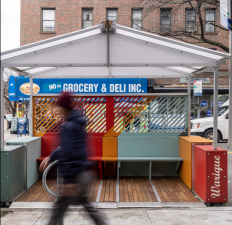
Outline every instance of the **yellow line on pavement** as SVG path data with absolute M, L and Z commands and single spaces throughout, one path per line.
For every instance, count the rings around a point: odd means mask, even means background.
M 232 152 L 228 152 L 228 153 L 232 153 Z

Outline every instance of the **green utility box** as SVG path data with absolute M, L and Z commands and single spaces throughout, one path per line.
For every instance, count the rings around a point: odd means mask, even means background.
M 40 157 L 41 157 L 41 138 L 39 137 L 21 137 L 14 139 L 4 142 L 8 145 L 24 145 L 25 147 L 25 160 L 26 164 L 25 173 L 25 180 L 24 178 L 25 183 L 25 187 L 26 191 L 28 189 L 41 178 L 41 174 L 39 171 L 39 163 L 35 160 Z
M 5 145 L 3 150 L 1 150 L 1 202 L 5 202 L 9 203 L 10 202 L 22 192 L 24 191 L 24 180 L 25 158 L 25 146 L 21 145 L 14 146 L 12 145 L 8 145 L 10 146 Z

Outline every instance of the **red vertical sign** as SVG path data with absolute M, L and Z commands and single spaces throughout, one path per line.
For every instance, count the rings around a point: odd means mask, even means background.
M 213 145 L 195 145 L 194 150 L 194 189 L 197 194 L 201 197 L 204 202 L 209 203 L 226 203 L 228 200 L 228 179 L 227 174 L 228 176 L 227 169 L 227 151 L 217 147 L 217 150 L 213 150 Z

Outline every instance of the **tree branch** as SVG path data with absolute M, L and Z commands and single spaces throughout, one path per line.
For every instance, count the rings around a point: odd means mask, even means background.
M 213 23 L 207 23 L 213 25 L 214 25 L 214 26 L 226 31 L 229 31 L 229 29 L 225 28 L 220 25 L 217 25 Z
M 12 109 L 13 111 L 14 109 L 9 99 L 10 98 L 8 98 L 5 96 L 3 97 L 9 102 L 10 106 Z

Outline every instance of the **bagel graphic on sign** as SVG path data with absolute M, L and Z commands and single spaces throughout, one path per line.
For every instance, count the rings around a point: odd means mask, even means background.
M 26 95 L 30 95 L 30 83 L 25 83 L 21 85 L 20 88 L 20 92 Z M 37 94 L 40 90 L 40 88 L 37 84 L 33 84 L 33 94 Z

